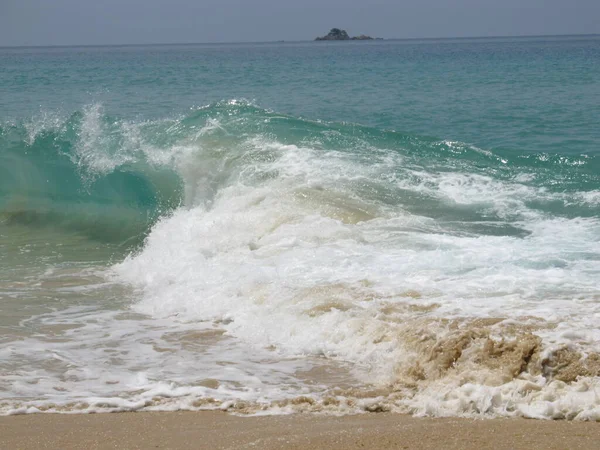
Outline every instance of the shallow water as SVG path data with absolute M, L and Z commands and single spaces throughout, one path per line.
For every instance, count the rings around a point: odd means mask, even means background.
M 554 38 L 83 48 L 1 49 L 0 202 L 0 411 L 4 414 L 45 411 L 73 412 L 216 408 L 246 413 L 401 411 L 420 415 L 519 416 L 598 420 L 600 284 L 600 165 L 598 157 L 600 38 L 592 36 Z

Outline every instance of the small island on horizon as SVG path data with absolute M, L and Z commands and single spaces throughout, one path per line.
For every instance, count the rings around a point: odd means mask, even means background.
M 315 38 L 315 41 L 326 41 L 337 40 L 341 41 L 348 40 L 384 40 L 381 38 L 374 38 L 370 36 L 362 34 L 358 36 L 350 37 L 346 31 L 338 28 L 332 28 L 328 34 L 324 36 Z

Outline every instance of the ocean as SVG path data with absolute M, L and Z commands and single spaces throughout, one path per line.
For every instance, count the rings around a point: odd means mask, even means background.
M 0 48 L 0 414 L 221 409 L 240 414 L 399 412 L 415 415 L 600 420 L 600 36 L 98 47 Z

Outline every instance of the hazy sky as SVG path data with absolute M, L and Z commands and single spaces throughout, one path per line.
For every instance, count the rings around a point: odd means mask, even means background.
M 352 35 L 362 33 L 389 38 L 486 36 L 511 35 L 600 33 L 600 0 L 304 0 L 300 1 L 278 0 L 0 0 L 0 46 L 29 45 L 115 44 L 297 40 L 308 40 L 325 33 L 332 27 L 344 28 Z

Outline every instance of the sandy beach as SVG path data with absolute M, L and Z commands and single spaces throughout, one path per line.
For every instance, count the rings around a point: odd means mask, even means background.
M 309 415 L 239 417 L 220 412 L 162 412 L 158 413 L 127 413 L 76 415 L 44 414 L 0 417 L 0 449 L 9 449 L 166 449 L 296 449 L 483 449 L 598 449 L 600 444 L 600 424 L 587 422 L 548 421 L 517 419 L 495 419 L 487 420 L 414 418 L 410 416 L 386 413 L 337 417 Z

